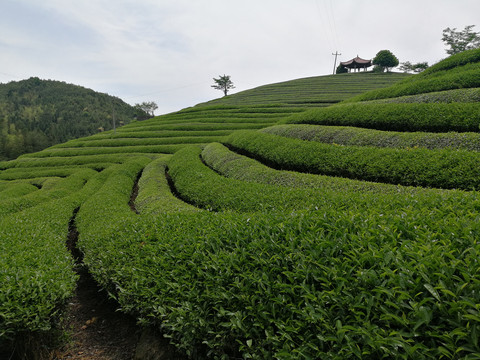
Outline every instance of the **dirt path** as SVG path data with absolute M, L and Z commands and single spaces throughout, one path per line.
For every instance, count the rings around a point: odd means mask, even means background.
M 78 209 L 76 209 L 70 221 L 67 245 L 76 262 L 76 270 L 80 277 L 74 298 L 70 301 L 66 312 L 63 326 L 69 337 L 67 344 L 61 349 L 55 350 L 51 355 L 51 359 L 94 360 L 130 360 L 134 358 L 136 346 L 140 335 L 140 330 L 136 325 L 135 319 L 117 311 L 118 304 L 109 298 L 105 291 L 101 290 L 92 278 L 83 264 L 83 254 L 77 249 L 78 232 L 75 225 L 75 219 Z
M 69 336 L 69 340 L 63 348 L 54 351 L 50 359 L 95 360 L 129 360 L 134 359 L 135 351 L 140 334 L 140 330 L 136 325 L 135 319 L 116 311 L 117 304 L 108 298 L 104 292 L 100 290 L 88 273 L 83 268 L 80 272 L 80 278 L 78 282 L 75 296 L 70 302 L 65 316 L 64 327 Z
M 89 273 L 83 262 L 83 254 L 77 247 L 77 243 L 79 234 L 75 224 L 76 215 L 79 209 L 75 209 L 69 224 L 69 232 L 66 245 L 76 262 L 76 270 L 80 277 L 77 286 L 75 295 L 71 300 L 66 311 L 63 326 L 68 335 L 68 340 L 64 346 L 51 352 L 48 360 L 130 360 L 134 359 L 163 360 L 185 360 L 185 358 L 176 353 L 175 348 L 158 334 L 143 329 L 136 325 L 136 320 L 132 317 L 117 311 L 118 305 L 115 301 L 109 298 L 107 293 L 98 286 Z M 129 204 L 132 210 L 137 213 L 135 206 L 135 200 L 138 193 L 138 181 L 141 176 L 140 172 L 133 187 Z

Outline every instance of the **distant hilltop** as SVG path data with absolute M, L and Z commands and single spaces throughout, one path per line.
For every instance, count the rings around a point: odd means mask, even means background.
M 114 111 L 117 126 L 121 124 L 127 124 L 137 116 L 142 116 L 146 114 L 139 114 L 139 110 L 116 97 L 79 86 L 51 80 L 42 80 L 37 77 L 28 78 L 30 79 L 0 85 L 0 160 L 11 159 L 15 158 L 22 154 L 38 151 L 55 144 L 64 142 L 71 139 L 91 135 L 101 130 L 110 130 L 113 126 L 112 116 Z

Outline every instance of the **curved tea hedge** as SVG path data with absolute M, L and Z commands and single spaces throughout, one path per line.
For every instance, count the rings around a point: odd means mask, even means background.
M 7 187 L 3 188 L 0 187 L 0 203 L 5 200 L 10 198 L 19 197 L 23 196 L 38 190 L 38 188 L 32 184 L 20 182 L 15 183 Z
M 380 130 L 401 131 L 409 131 L 446 132 L 450 131 L 463 132 L 478 132 L 480 124 L 480 103 L 387 103 L 383 104 L 369 103 L 353 103 L 334 106 L 322 109 L 310 110 L 298 115 L 292 116 L 287 119 L 286 123 L 294 123 L 361 127 Z
M 458 131 L 478 131 L 478 107 L 475 92 L 459 91 L 392 100 L 400 104 L 338 105 L 334 108 L 308 112 L 305 108 L 339 101 L 368 87 L 383 87 L 404 75 L 361 73 L 284 83 L 270 96 L 264 92 L 275 89 L 275 84 L 238 98 L 231 96 L 218 100 L 219 106 L 198 106 L 78 140 L 0 164 L 0 349 L 7 342 L 52 328 L 74 288 L 73 260 L 64 245 L 69 224 L 75 221 L 85 265 L 96 280 L 118 302 L 119 310 L 135 315 L 140 325 L 155 327 L 190 358 L 199 359 L 476 359 L 480 353 L 479 334 L 480 273 L 479 269 L 480 201 L 477 190 L 480 172 L 475 133 Z M 430 91 L 434 89 L 471 86 L 476 80 L 478 64 L 473 52 L 449 60 L 382 93 L 390 95 L 399 89 Z M 323 113 L 337 114 L 335 121 L 354 121 L 349 112 L 354 108 L 356 120 L 387 127 L 402 126 L 396 133 L 368 129 L 294 124 L 271 127 L 291 117 L 299 119 Z M 409 129 L 438 127 L 437 133 L 403 132 Z M 449 104 L 434 104 L 436 100 L 449 99 Z M 436 150 L 419 149 L 415 146 L 430 146 Z
M 366 146 L 397 148 L 415 148 L 419 147 L 429 149 L 446 149 L 444 148 L 472 151 L 480 151 L 480 133 L 475 133 L 471 132 L 465 133 L 452 132 L 444 133 L 410 132 L 376 130 L 346 126 L 331 126 L 300 124 L 289 124 L 287 125 L 278 125 L 262 129 L 261 132 L 285 137 L 331 144 L 343 145 Z
M 344 192 L 346 191 L 379 192 L 383 194 L 398 194 L 425 192 L 429 190 L 426 189 L 362 181 L 343 178 L 288 171 L 276 170 L 269 167 L 251 158 L 233 152 L 223 145 L 218 143 L 213 143 L 206 146 L 201 153 L 203 162 L 216 172 L 226 177 L 249 182 L 283 186 L 292 188 L 299 187 L 315 188 L 322 191 L 332 191 Z
M 415 95 L 397 97 L 395 98 L 389 98 L 378 100 L 373 100 L 370 102 L 379 103 L 441 103 L 464 102 L 480 102 L 480 87 L 475 87 L 477 88 L 458 89 L 427 93 L 423 93 Z
M 143 170 L 142 175 L 138 182 L 139 190 L 135 202 L 136 210 L 143 215 L 149 214 L 150 215 L 154 214 L 189 211 L 198 211 L 198 209 L 178 199 L 172 193 L 167 178 L 167 159 L 163 157 L 149 163 Z
M 364 202 L 344 202 L 356 192 L 341 194 L 328 190 L 316 210 L 245 213 L 230 212 L 222 213 L 203 212 L 169 214 L 156 218 L 134 214 L 128 207 L 128 192 L 142 164 L 123 166 L 121 173 L 107 181 L 97 195 L 84 204 L 77 219 L 86 260 L 92 272 L 119 302 L 123 310 L 137 315 L 142 323 L 158 325 L 170 339 L 192 357 L 273 359 L 314 358 L 348 359 L 353 358 L 434 358 L 472 355 L 478 351 L 476 329 L 480 321 L 475 314 L 480 282 L 476 264 L 479 249 L 476 238 L 480 230 L 478 203 L 474 194 L 461 192 L 430 191 L 419 196 L 401 196 L 404 206 L 393 205 L 391 200 L 398 195 L 386 196 L 384 202 L 367 194 Z M 219 176 L 201 163 L 198 148 L 190 147 L 182 150 L 168 161 L 169 171 L 183 176 L 203 187 Z M 260 197 L 275 186 L 242 186 L 240 181 L 219 180 L 234 186 L 222 190 L 238 193 L 248 202 L 247 188 Z M 286 187 L 279 187 L 276 197 L 280 204 Z M 191 170 L 187 175 L 178 169 L 182 166 Z
M 281 169 L 366 180 L 371 181 L 405 185 L 471 190 L 478 188 L 480 181 L 480 169 L 477 165 L 480 158 L 480 154 L 472 152 L 446 149 L 437 150 L 417 149 L 397 149 L 333 145 L 288 138 L 252 131 L 239 131 L 229 136 L 224 142 L 229 146 L 248 154 L 265 163 Z

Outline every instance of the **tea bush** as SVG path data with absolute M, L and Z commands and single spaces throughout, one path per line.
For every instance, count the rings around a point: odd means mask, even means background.
M 226 177 L 244 181 L 283 186 L 290 187 L 301 187 L 316 188 L 323 191 L 330 190 L 342 192 L 349 191 L 376 192 L 384 194 L 388 193 L 398 195 L 402 193 L 409 193 L 428 192 L 428 189 L 419 188 L 369 182 L 342 178 L 289 171 L 276 170 L 268 167 L 255 160 L 231 151 L 223 145 L 218 143 L 213 143 L 206 146 L 201 153 L 203 161 L 216 172 Z
M 480 133 L 459 133 L 455 132 L 441 133 L 413 132 L 407 132 L 385 131 L 343 126 L 329 126 L 297 124 L 291 124 L 289 125 L 278 125 L 262 129 L 261 132 L 285 137 L 331 144 L 343 145 L 366 146 L 397 148 L 415 148 L 419 147 L 429 149 L 442 149 L 446 148 L 473 151 L 480 151 Z
M 247 131 L 238 131 L 228 137 L 225 143 L 230 146 L 254 157 L 264 163 L 280 169 L 351 178 L 371 181 L 405 185 L 471 190 L 479 187 L 480 171 L 476 165 L 480 158 L 480 154 L 472 152 L 446 149 L 439 150 L 415 149 L 398 149 L 333 145 L 287 138 L 259 132 Z
M 53 200 L 63 198 L 81 189 L 89 178 L 93 176 L 96 172 L 89 169 L 77 170 L 77 172 L 70 176 L 59 181 L 55 181 L 50 185 L 48 184 L 44 186 L 40 190 L 21 196 L 0 201 L 0 215 L 4 216 L 7 214 L 18 212 Z
M 345 101 L 349 102 L 364 101 L 389 98 L 455 89 L 472 88 L 476 88 L 480 87 L 480 55 L 479 48 L 454 55 L 432 66 L 420 74 L 407 78 L 389 87 L 381 89 L 377 89 L 357 95 Z
M 311 110 L 287 119 L 286 123 L 297 123 L 323 125 L 352 126 L 381 130 L 402 131 L 412 132 L 416 131 L 439 132 L 455 131 L 460 132 L 478 132 L 480 123 L 480 103 L 474 103 L 401 103 L 374 104 L 368 103 L 356 103 L 333 106 L 328 108 Z
M 38 190 L 38 188 L 31 184 L 27 183 L 19 182 L 15 182 L 17 183 L 11 184 L 10 183 L 8 187 L 2 188 L 0 185 L 0 203 L 5 200 L 11 198 L 20 197 L 28 194 Z
M 197 211 L 198 209 L 176 198 L 171 191 L 166 177 L 167 159 L 163 157 L 149 163 L 143 170 L 142 175 L 138 182 L 139 189 L 135 204 L 137 211 L 143 215 L 148 215 L 164 213 L 191 211 Z
M 435 359 L 444 356 L 468 356 L 479 351 L 477 337 L 470 330 L 479 326 L 475 313 L 480 282 L 474 261 L 478 255 L 478 213 L 472 211 L 472 202 L 457 200 L 470 194 L 458 192 L 458 198 L 442 202 L 442 195 L 425 197 L 421 203 L 405 198 L 413 206 L 385 208 L 371 198 L 360 205 L 338 207 L 344 200 L 320 202 L 317 210 L 273 213 L 216 213 L 167 214 L 157 218 L 137 216 L 127 208 L 128 192 L 135 176 L 133 169 L 128 175 L 129 181 L 111 181 L 100 194 L 87 202 L 79 219 L 82 231 L 81 244 L 92 272 L 119 302 L 123 310 L 136 314 L 144 324 L 156 324 L 180 348 L 193 357 L 275 359 L 312 358 L 350 359 L 358 357 L 404 359 L 416 357 Z M 182 158 L 195 148 L 184 148 Z M 93 208 L 100 216 L 91 217 Z M 243 192 L 236 181 L 237 192 Z

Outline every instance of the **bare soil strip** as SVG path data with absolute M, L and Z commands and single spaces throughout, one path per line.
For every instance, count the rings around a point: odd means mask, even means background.
M 136 346 L 139 338 L 141 329 L 137 326 L 134 318 L 117 311 L 118 304 L 108 297 L 107 293 L 99 288 L 83 264 L 83 255 L 76 245 L 78 238 L 78 232 L 75 225 L 75 219 L 78 209 L 76 209 L 69 224 L 69 233 L 67 241 L 67 246 L 76 261 L 76 270 L 80 277 L 75 295 L 69 303 L 65 315 L 63 326 L 68 336 L 67 344 L 63 348 L 54 350 L 50 355 L 50 359 L 55 360 L 65 359 L 80 360 L 130 360 L 134 358 Z
M 129 203 L 131 210 L 137 214 L 139 214 L 139 213 L 136 208 L 135 203 L 135 201 L 138 195 L 139 188 L 138 184 L 143 172 L 142 170 L 139 174 L 138 174 L 133 186 L 131 195 Z

